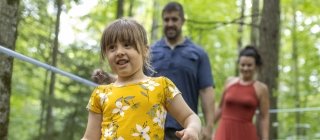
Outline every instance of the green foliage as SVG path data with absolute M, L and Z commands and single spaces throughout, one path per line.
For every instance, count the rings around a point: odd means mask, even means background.
M 316 107 L 320 104 L 316 101 L 320 97 L 319 81 L 320 77 L 319 75 L 320 67 L 318 67 L 320 60 L 320 51 L 318 35 L 320 32 L 314 33 L 313 29 L 319 22 L 319 9 L 314 7 L 320 2 L 313 1 L 285 0 L 282 5 L 283 9 L 282 18 L 282 35 L 280 59 L 279 97 L 279 104 L 278 108 L 295 108 L 298 102 L 301 108 Z M 279 132 L 280 138 L 302 138 L 296 135 L 296 128 L 297 124 L 295 118 L 295 113 L 279 113 Z M 320 129 L 314 125 L 320 122 L 314 117 L 319 115 L 319 111 L 313 111 L 309 112 L 302 112 L 300 115 L 301 118 L 300 123 L 310 127 L 305 128 L 306 133 L 304 135 L 304 139 L 318 139 L 319 135 Z M 295 33 L 297 37 L 296 44 L 297 45 L 298 65 L 298 69 L 293 68 L 294 61 L 292 55 L 293 37 L 292 39 L 293 31 L 293 14 L 296 14 L 297 18 L 297 26 Z M 294 72 L 298 70 L 298 81 L 299 85 L 294 85 L 294 79 L 295 77 Z M 296 97 L 297 91 L 294 91 L 295 86 L 298 86 L 299 92 L 299 102 Z M 296 5 L 296 11 L 293 10 L 294 1 Z
M 47 99 L 50 72 L 20 60 L 15 60 L 13 72 L 9 138 L 25 140 L 34 139 L 42 139 L 44 119 L 43 109 L 45 102 L 52 101 L 53 105 L 55 139 L 64 140 L 81 139 L 87 122 L 87 112 L 85 108 L 93 88 L 58 75 L 56 80 L 55 93 L 55 99 Z M 297 102 L 302 107 L 319 107 L 320 85 L 320 46 L 319 34 L 320 12 L 318 7 L 320 0 L 282 0 L 281 5 L 281 41 L 279 71 L 279 88 L 276 92 L 278 96 L 278 108 L 294 108 Z M 223 86 L 227 77 L 234 76 L 238 51 L 237 40 L 241 36 L 245 46 L 249 40 L 251 26 L 245 25 L 242 34 L 238 33 L 239 24 L 235 23 L 240 15 L 240 8 L 236 1 L 232 0 L 219 1 L 207 0 L 196 1 L 192 0 L 179 0 L 184 6 L 187 21 L 183 29 L 183 34 L 191 38 L 208 53 L 216 86 L 215 91 L 216 106 L 220 101 Z M 100 54 L 99 41 L 103 30 L 107 24 L 114 20 L 117 3 L 116 0 L 98 1 L 97 5 L 87 14 L 77 18 L 85 25 L 84 29 L 78 25 L 73 26 L 76 36 L 86 33 L 87 38 L 81 40 L 77 39 L 71 44 L 60 44 L 58 59 L 58 67 L 61 69 L 89 80 L 93 70 L 101 67 L 110 72 L 106 62 L 100 61 Z M 21 16 L 16 51 L 46 63 L 50 63 L 52 44 L 54 36 L 55 14 L 47 9 L 51 9 L 49 1 L 37 0 L 26 0 L 21 2 Z M 153 12 L 158 19 L 159 25 L 158 35 L 162 35 L 161 8 L 170 0 L 158 1 L 160 7 L 153 7 L 153 1 L 139 0 L 134 0 L 133 17 L 143 24 L 150 34 Z M 280 139 L 296 138 L 295 125 L 295 114 L 291 112 L 285 113 L 278 113 L 279 122 L 277 126 Z M 298 17 L 296 35 L 297 34 L 299 82 L 298 86 L 300 97 L 300 101 L 296 101 L 294 87 L 294 73 L 292 51 L 292 39 L 293 29 L 292 25 L 293 13 L 296 13 Z M 309 139 L 319 138 L 320 128 L 316 126 L 320 121 L 315 117 L 319 116 L 319 111 L 301 113 L 301 123 L 309 125 L 305 137 Z M 86 1 L 71 0 L 63 2 L 66 7 L 62 13 L 67 14 L 69 10 Z M 247 5 L 245 22 L 250 23 L 249 13 L 251 9 Z M 125 0 L 125 16 L 129 7 Z M 296 12 L 293 8 L 293 2 L 297 3 Z

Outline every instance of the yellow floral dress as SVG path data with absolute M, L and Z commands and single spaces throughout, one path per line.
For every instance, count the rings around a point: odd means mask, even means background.
M 87 107 L 90 111 L 102 114 L 103 118 L 101 126 L 101 140 L 164 140 L 164 126 L 166 114 L 167 113 L 166 108 L 170 105 L 170 101 L 180 92 L 171 80 L 165 77 L 158 77 L 150 78 L 145 81 L 133 84 L 129 84 L 124 86 L 118 86 L 111 84 L 107 85 L 103 85 L 96 87 L 91 96 Z

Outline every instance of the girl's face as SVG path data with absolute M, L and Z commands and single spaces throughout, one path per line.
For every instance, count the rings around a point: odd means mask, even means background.
M 116 43 L 106 47 L 106 53 L 109 64 L 113 72 L 115 72 L 118 76 L 118 78 L 129 78 L 133 76 L 134 77 L 143 75 L 143 58 L 141 54 L 136 50 L 133 44 L 125 43 L 117 41 Z
M 253 57 L 247 56 L 241 56 L 239 59 L 239 67 L 240 75 L 243 79 L 244 80 L 253 80 L 253 79 L 255 72 L 256 68 L 255 59 Z

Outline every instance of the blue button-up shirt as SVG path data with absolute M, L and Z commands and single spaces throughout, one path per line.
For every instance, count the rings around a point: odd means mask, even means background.
M 207 55 L 204 50 L 200 47 L 195 45 L 190 39 L 186 38 L 184 42 L 178 45 L 172 50 L 166 43 L 164 38 L 154 44 L 151 48 L 151 64 L 156 72 L 153 76 L 163 76 L 167 77 L 173 81 L 181 92 L 184 99 L 189 106 L 193 111 L 197 113 L 198 111 L 197 107 L 198 105 L 199 90 L 210 86 L 214 86 L 213 76 L 211 70 L 209 59 Z M 183 128 L 168 114 L 166 122 L 166 128 L 173 128 L 179 130 Z

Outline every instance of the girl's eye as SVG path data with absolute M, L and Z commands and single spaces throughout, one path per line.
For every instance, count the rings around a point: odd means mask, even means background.
M 123 45 L 125 46 L 123 47 L 127 48 L 131 48 L 131 45 L 127 43 Z
M 108 50 L 112 51 L 113 49 L 114 51 L 115 47 L 114 45 L 110 45 L 108 48 Z

